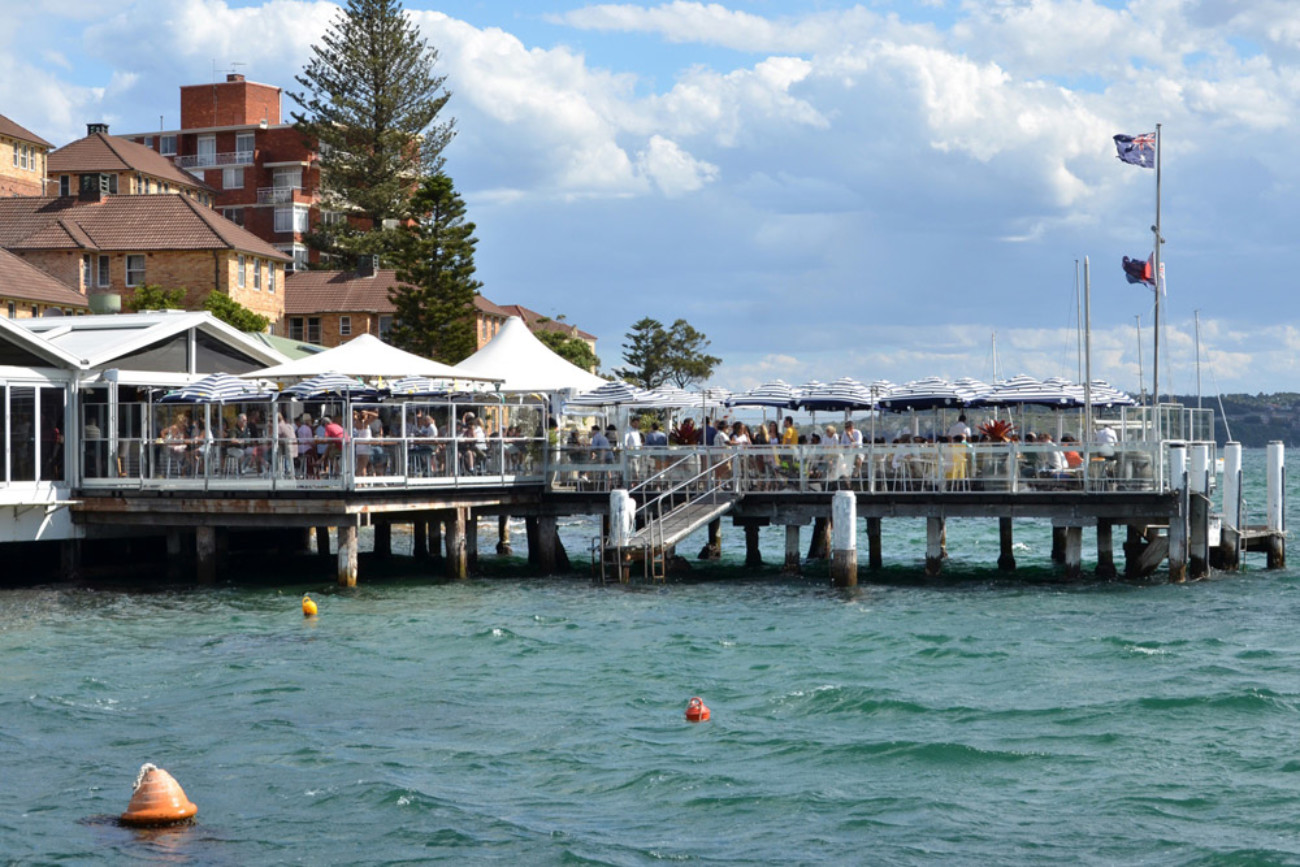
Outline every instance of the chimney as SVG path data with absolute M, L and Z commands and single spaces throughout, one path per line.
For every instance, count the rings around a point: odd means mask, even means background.
M 87 134 L 88 136 L 100 133 L 107 134 L 109 133 L 109 127 L 108 123 L 98 122 L 87 123 Z
M 245 77 L 243 74 L 235 73 L 228 73 L 226 80 L 228 83 L 245 81 Z
M 358 262 L 357 273 L 359 277 L 370 278 L 375 277 L 380 265 L 380 257 L 377 255 L 362 255 Z

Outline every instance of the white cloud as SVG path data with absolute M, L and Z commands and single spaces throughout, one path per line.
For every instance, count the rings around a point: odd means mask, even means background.
M 638 154 L 637 161 L 639 172 L 652 180 L 666 196 L 674 197 L 698 190 L 718 176 L 718 167 L 695 159 L 671 140 L 656 135 L 651 137 L 647 148 Z

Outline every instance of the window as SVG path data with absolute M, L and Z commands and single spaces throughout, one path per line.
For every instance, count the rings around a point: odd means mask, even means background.
M 40 314 L 40 309 L 38 305 L 33 304 L 31 307 L 31 314 L 32 318 L 38 318 Z
M 307 341 L 318 345 L 321 341 L 321 321 L 320 317 L 309 317 L 307 320 Z
M 160 135 L 160 153 L 165 156 L 174 156 L 177 152 L 177 136 L 173 134 Z
M 276 290 L 276 272 L 277 266 L 275 262 L 268 260 L 267 265 L 267 276 L 268 292 L 274 294 Z
M 339 322 L 339 332 L 340 336 L 351 336 L 351 320 L 350 316 L 345 315 L 340 317 Z
M 273 172 L 273 187 L 280 189 L 291 188 L 300 189 L 302 185 L 302 171 L 301 167 L 293 167 L 289 168 L 275 168 Z
M 393 315 L 380 315 L 378 320 L 379 338 L 387 342 L 393 325 Z
M 13 166 L 18 168 L 19 164 L 19 160 L 20 146 L 16 141 L 13 145 Z
M 245 225 L 244 209 L 239 207 L 229 208 L 222 208 L 222 213 L 223 217 L 241 227 Z
M 126 286 L 133 287 L 143 284 L 145 279 L 145 263 L 146 257 L 142 254 L 130 254 L 125 257 L 125 270 Z
M 242 289 L 246 283 L 246 258 L 244 254 L 239 254 L 237 258 L 237 286 Z
M 16 319 L 16 303 L 11 301 L 7 305 L 7 311 L 9 319 Z
M 261 260 L 254 258 L 252 261 L 253 283 L 253 289 L 259 291 L 261 290 L 262 279 L 261 281 L 262 265 Z
M 142 142 L 144 146 L 153 149 L 153 136 L 145 136 Z
M 300 206 L 296 205 L 291 208 L 276 208 L 274 214 L 274 231 L 278 233 L 285 233 L 290 232 L 299 233 L 308 232 L 308 224 L 309 208 L 304 205 Z
M 117 194 L 119 190 L 118 174 L 111 174 L 106 177 L 108 177 L 108 192 L 112 194 Z
M 223 189 L 242 189 L 245 183 L 244 172 L 244 168 L 240 167 L 223 169 Z
M 100 288 L 109 286 L 111 282 L 110 263 L 110 256 L 106 255 L 99 255 L 98 260 L 97 284 Z
M 304 322 L 303 317 L 290 317 L 289 322 L 289 331 L 288 335 L 291 340 L 303 340 Z
M 18 146 L 19 154 L 19 167 L 22 169 L 28 169 L 28 148 L 25 144 L 20 146 Z
M 255 145 L 255 134 L 250 132 L 248 133 L 238 133 L 236 136 L 236 150 L 237 154 L 236 159 L 241 162 L 252 162 L 253 160 Z
M 304 245 L 298 244 L 294 244 L 291 251 L 293 259 L 293 269 L 296 271 L 307 271 L 309 263 L 309 253 L 308 248 Z
M 196 165 L 201 166 L 210 166 L 216 164 L 216 140 L 214 135 L 204 135 L 198 137 L 196 141 L 197 149 L 197 156 Z
M 92 284 L 93 275 L 92 272 L 92 258 L 90 254 L 83 254 L 82 258 L 81 279 L 81 283 L 83 290 L 88 289 Z
M 71 195 L 71 191 L 70 176 L 65 174 L 59 176 L 59 195 L 62 197 L 66 197 Z

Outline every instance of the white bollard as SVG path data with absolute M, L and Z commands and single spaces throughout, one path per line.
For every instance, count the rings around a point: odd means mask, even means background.
M 627 490 L 617 489 L 610 492 L 610 545 L 615 548 L 623 548 L 627 546 L 635 532 L 635 503 Z
M 1169 446 L 1169 463 L 1170 473 L 1169 482 L 1171 489 L 1179 495 L 1179 504 L 1175 514 L 1170 515 L 1168 533 L 1168 557 L 1170 580 L 1177 582 L 1185 581 L 1188 556 L 1188 496 L 1189 482 L 1187 470 L 1187 449 L 1183 443 L 1174 443 Z
M 851 587 L 857 585 L 857 550 L 856 495 L 849 491 L 838 491 L 833 495 L 832 508 L 832 549 L 831 568 L 833 584 L 838 587 Z
M 1285 499 L 1284 484 L 1285 480 L 1284 447 L 1282 441 L 1273 441 L 1267 445 L 1267 529 L 1276 532 L 1285 532 Z
M 1242 530 L 1241 501 L 1242 445 L 1236 442 L 1230 442 L 1225 445 L 1224 460 L 1222 514 L 1225 526 L 1237 531 Z
M 1189 454 L 1189 488 L 1192 493 L 1209 494 L 1209 450 L 1208 445 L 1202 444 L 1192 445 L 1188 450 Z

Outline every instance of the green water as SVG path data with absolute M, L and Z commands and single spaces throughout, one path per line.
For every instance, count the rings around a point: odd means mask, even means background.
M 417 575 L 377 577 L 351 591 L 336 590 L 320 575 L 148 592 L 79 586 L 25 588 L 0 592 L 0 860 L 27 863 L 154 862 L 188 864 L 513 862 L 526 864 L 779 863 L 1300 864 L 1300 570 L 1264 571 L 1258 558 L 1244 574 L 1187 584 L 1062 582 L 1047 561 L 1047 527 L 1016 525 L 1028 582 L 998 576 L 996 522 L 951 522 L 949 572 L 936 581 L 918 575 L 923 528 L 886 522 L 886 572 L 854 594 L 832 592 L 815 572 L 802 580 L 740 570 L 734 531 L 725 566 L 661 588 L 595 587 L 584 579 L 491 578 L 446 585 Z M 173 772 L 200 810 L 196 824 L 160 834 L 125 830 L 106 818 L 125 809 L 136 770 L 147 760 Z M 713 709 L 709 723 L 688 725 L 682 714 L 694 694 Z M 297 603 L 305 588 L 320 602 L 320 617 L 304 621 Z M 575 558 L 588 528 L 571 523 L 566 530 Z M 778 563 L 782 539 L 770 532 L 769 562 Z

